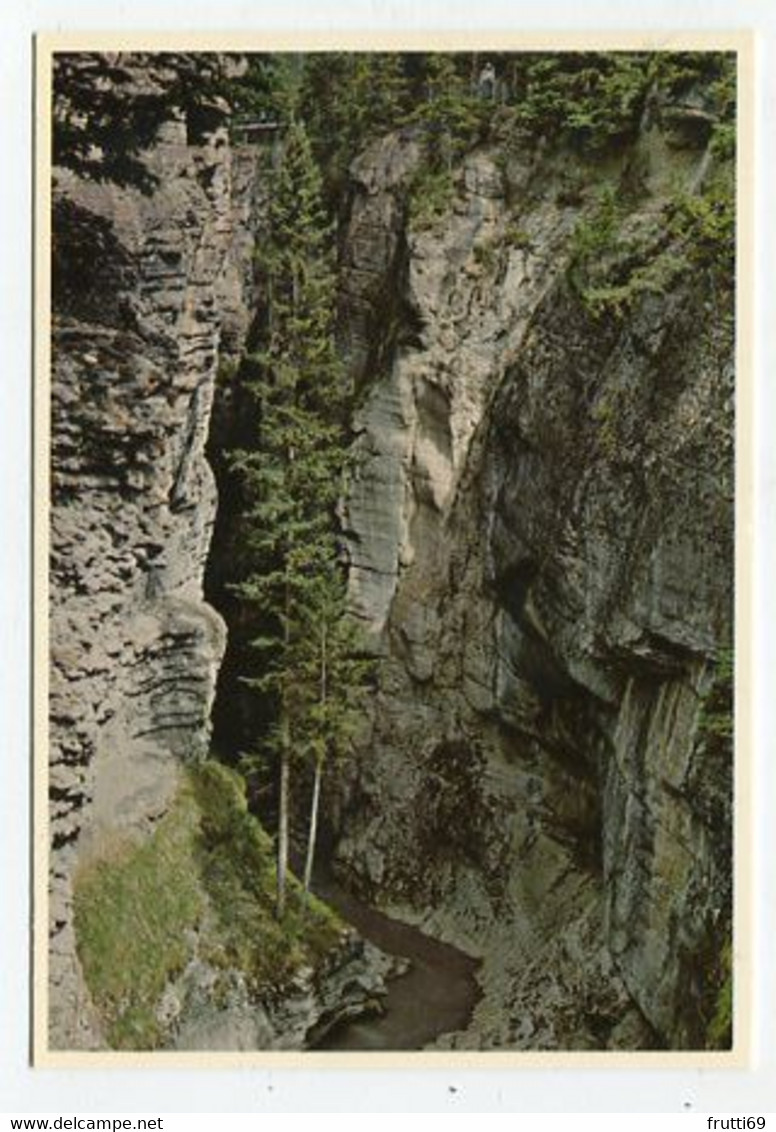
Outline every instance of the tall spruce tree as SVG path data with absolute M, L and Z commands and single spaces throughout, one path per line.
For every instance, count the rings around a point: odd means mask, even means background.
M 432 168 L 451 170 L 453 165 L 474 141 L 483 116 L 483 105 L 473 94 L 470 83 L 465 74 L 467 56 L 458 57 L 445 53 L 436 53 L 426 56 L 424 67 L 426 98 L 414 109 L 413 120 L 423 123 L 426 130 L 428 151 Z
M 247 508 L 244 534 L 251 563 L 250 575 L 237 587 L 240 595 L 257 613 L 266 629 L 251 642 L 260 657 L 260 675 L 248 681 L 274 704 L 274 720 L 264 744 L 279 766 L 278 871 L 277 915 L 285 912 L 288 863 L 291 771 L 295 756 L 313 760 L 314 792 L 308 853 L 311 870 L 316 836 L 321 771 L 325 757 L 340 749 L 348 727 L 351 681 L 358 676 L 357 662 L 350 659 L 351 635 L 346 626 L 345 585 L 337 555 L 335 510 L 346 456 L 346 393 L 334 343 L 335 275 L 331 235 L 323 207 L 320 175 L 303 124 L 291 121 L 273 186 L 268 228 L 260 254 L 266 300 L 266 318 L 262 344 L 249 360 L 253 375 L 247 385 L 257 403 L 258 435 L 252 449 L 238 453 L 234 461 L 243 474 Z
M 346 187 L 348 167 L 356 155 L 379 134 L 395 128 L 405 120 L 410 104 L 408 85 L 404 73 L 404 56 L 397 53 L 369 53 L 331 52 L 306 55 L 300 102 L 316 154 L 325 171 L 326 186 L 333 209 L 337 206 Z
M 335 560 L 331 560 L 318 571 L 308 593 L 304 630 L 300 637 L 296 668 L 299 686 L 307 697 L 307 707 L 304 713 L 305 731 L 302 741 L 304 751 L 313 768 L 313 782 L 303 883 L 305 894 L 310 890 L 316 849 L 322 777 L 326 765 L 344 756 L 358 721 L 359 695 L 374 663 L 363 656 L 358 628 L 348 614 L 345 580 Z

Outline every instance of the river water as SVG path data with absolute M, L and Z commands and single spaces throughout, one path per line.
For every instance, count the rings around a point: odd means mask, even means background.
M 328 903 L 365 938 L 387 953 L 410 959 L 410 969 L 389 982 L 384 1015 L 344 1023 L 328 1032 L 315 1048 L 323 1050 L 419 1050 L 441 1035 L 465 1027 L 481 994 L 474 978 L 479 962 L 451 946 L 433 939 L 415 928 L 392 919 L 356 899 L 330 878 L 321 878 L 314 883 L 316 894 Z

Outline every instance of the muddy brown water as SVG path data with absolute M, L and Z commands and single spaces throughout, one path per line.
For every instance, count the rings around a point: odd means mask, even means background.
M 409 959 L 411 964 L 409 971 L 390 980 L 383 1015 L 363 1018 L 339 1025 L 324 1035 L 314 1048 L 320 1050 L 419 1050 L 442 1035 L 465 1027 L 480 996 L 475 977 L 479 962 L 455 948 L 434 939 L 415 928 L 397 921 L 358 900 L 330 878 L 318 878 L 313 886 L 317 895 L 328 903 L 365 938 L 387 953 Z

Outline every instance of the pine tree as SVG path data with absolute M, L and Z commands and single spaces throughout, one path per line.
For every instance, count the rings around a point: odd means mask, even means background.
M 248 385 L 258 405 L 259 430 L 254 448 L 237 454 L 236 463 L 242 472 L 249 505 L 246 515 L 246 541 L 253 568 L 238 590 L 244 601 L 258 611 L 266 629 L 251 642 L 261 661 L 261 674 L 247 681 L 275 704 L 275 719 L 264 744 L 279 766 L 278 877 L 277 915 L 281 919 L 285 911 L 292 760 L 306 758 L 313 765 L 313 790 L 305 871 L 305 891 L 309 889 L 316 846 L 321 780 L 326 761 L 342 755 L 355 722 L 355 697 L 370 665 L 357 655 L 355 630 L 347 615 L 345 576 L 338 560 L 335 511 L 346 461 L 346 395 L 334 340 L 336 282 L 330 233 L 322 203 L 321 180 L 304 126 L 292 121 L 275 181 L 261 263 L 267 307 L 262 347 L 252 356 L 253 378 Z
M 329 193 L 334 202 L 342 195 L 351 161 L 376 135 L 395 128 L 405 121 L 409 104 L 409 88 L 404 73 L 404 55 L 396 53 L 367 53 L 334 52 L 306 55 L 301 96 L 302 109 L 317 156 L 325 170 Z
M 425 63 L 425 77 L 426 99 L 416 109 L 413 118 L 424 124 L 428 135 L 428 147 L 432 168 L 450 170 L 455 162 L 470 145 L 479 128 L 482 116 L 482 106 L 473 95 L 469 84 L 457 67 L 455 57 L 445 52 L 427 55 Z
M 298 673 L 301 642 L 308 631 L 317 579 L 336 556 L 332 515 L 340 489 L 344 449 L 344 397 L 334 342 L 335 279 L 328 228 L 321 201 L 321 181 L 303 125 L 291 122 L 274 186 L 263 263 L 267 300 L 267 320 L 263 347 L 250 359 L 254 374 L 249 386 L 258 407 L 259 433 L 254 449 L 237 453 L 234 462 L 243 475 L 247 500 L 246 541 L 252 564 L 250 575 L 237 587 L 242 599 L 259 610 L 268 629 L 252 642 L 262 659 L 262 675 L 248 681 L 275 701 L 276 720 L 265 744 L 278 760 L 280 770 L 278 844 L 278 917 L 284 914 L 288 862 L 290 777 L 293 753 L 303 750 L 309 730 L 307 691 Z
M 358 722 L 358 699 L 365 682 L 372 670 L 373 662 L 360 653 L 359 631 L 348 615 L 345 580 L 335 561 L 329 561 L 317 574 L 309 589 L 296 668 L 300 688 L 309 699 L 305 716 L 307 733 L 303 740 L 305 752 L 313 767 L 313 784 L 304 875 L 304 891 L 309 893 L 315 856 L 322 776 L 326 765 L 343 757 Z
M 404 121 L 410 106 L 409 84 L 405 72 L 405 59 L 403 55 L 393 52 L 378 52 L 370 56 L 370 88 L 368 94 L 369 117 L 370 125 L 382 129 L 394 129 Z

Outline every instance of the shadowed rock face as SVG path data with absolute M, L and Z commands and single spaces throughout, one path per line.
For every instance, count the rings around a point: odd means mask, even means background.
M 215 677 L 226 637 L 222 619 L 202 598 L 202 577 L 217 503 L 213 478 L 203 455 L 215 380 L 220 331 L 216 292 L 225 269 L 231 227 L 230 167 L 225 130 L 218 117 L 199 145 L 188 145 L 185 120 L 171 117 L 161 126 L 157 144 L 142 159 L 157 182 L 152 192 L 81 179 L 67 170 L 54 170 L 54 308 L 52 350 L 51 677 L 52 898 L 51 903 L 51 1044 L 64 1048 L 97 1043 L 75 954 L 71 908 L 73 869 L 109 843 L 143 835 L 165 809 L 178 784 L 178 760 L 193 759 L 207 750 Z
M 709 1003 L 704 981 L 716 930 L 729 914 L 731 768 L 710 759 L 698 737 L 699 712 L 716 649 L 730 641 L 732 601 L 732 346 L 717 299 L 697 278 L 642 298 L 624 319 L 593 320 L 566 281 L 571 234 L 584 209 L 584 196 L 569 206 L 563 164 L 526 155 L 500 176 L 498 153 L 477 152 L 465 159 L 449 214 L 431 230 L 409 231 L 395 200 L 415 157 L 411 142 L 394 137 L 379 142 L 353 166 L 354 205 L 345 251 L 345 336 L 355 380 L 369 389 L 357 419 L 357 477 L 343 514 L 351 540 L 351 600 L 383 662 L 361 756 L 340 798 L 339 868 L 364 894 L 482 957 L 484 995 L 470 1027 L 453 1044 L 525 1048 L 688 1047 L 702 1045 Z M 629 223 L 648 224 L 668 197 L 672 154 L 654 127 L 603 179 L 619 178 L 637 158 L 643 180 Z M 692 186 L 708 166 L 708 156 L 680 153 L 674 172 Z M 383 317 L 391 288 L 393 321 Z
M 565 192 L 568 159 L 493 152 L 479 149 L 464 159 L 448 216 L 427 230 L 408 227 L 405 195 L 421 153 L 409 134 L 379 139 L 353 166 L 351 219 L 342 239 L 342 343 L 362 398 L 356 421 L 354 485 L 340 512 L 350 548 L 351 601 L 382 664 L 357 757 L 331 792 L 340 872 L 361 894 L 481 958 L 482 996 L 466 1031 L 441 1040 L 445 1046 L 529 1049 L 692 1047 L 701 1044 L 708 1007 L 705 966 L 730 912 L 730 767 L 706 749 L 697 725 L 717 649 L 730 640 L 732 588 L 732 351 L 716 297 L 690 277 L 663 294 L 645 294 L 623 320 L 593 321 L 566 280 L 572 233 L 598 186 Z M 78 969 L 72 919 L 72 882 L 78 868 L 126 840 L 146 837 L 179 788 L 180 763 L 207 751 L 216 674 L 224 647 L 224 623 L 201 595 L 217 497 L 204 452 L 219 357 L 238 357 L 251 322 L 253 224 L 264 197 L 250 149 L 232 152 L 217 105 L 196 132 L 171 113 L 141 161 L 156 180 L 150 193 L 57 170 L 54 203 L 51 575 L 51 1045 L 67 1049 L 105 1044 Z M 163 999 L 175 1015 L 179 1048 L 291 1047 L 382 991 L 383 961 L 351 938 L 323 972 L 302 971 L 295 990 L 265 1009 L 240 984 L 228 1011 L 212 1010 L 212 969 L 194 964 Z M 709 166 L 695 134 L 688 150 L 674 127 L 667 141 L 656 126 L 600 177 L 613 181 L 638 159 L 641 196 L 632 206 L 634 224 L 650 223 L 679 176 L 693 186 Z
M 54 170 L 51 432 L 50 705 L 51 871 L 49 999 L 51 1048 L 101 1048 L 108 1043 L 79 968 L 73 918 L 73 890 L 79 871 L 131 845 L 143 845 L 182 787 L 182 765 L 208 754 L 215 683 L 227 636 L 222 618 L 203 598 L 203 582 L 216 514 L 216 486 L 205 452 L 219 362 L 242 354 L 253 315 L 254 217 L 265 195 L 256 147 L 230 148 L 224 106 L 218 102 L 196 109 L 195 120 L 167 105 L 152 144 L 133 159 L 127 184 L 102 176 L 98 157 L 90 156 L 88 180 L 69 169 Z M 310 1034 L 376 1007 L 393 962 L 348 930 L 314 966 L 300 968 L 284 992 L 261 1002 L 244 971 L 211 963 L 207 915 L 186 938 L 188 961 L 172 975 L 154 1008 L 161 1044 L 181 1049 L 301 1048 Z M 113 65 L 113 80 L 124 85 L 129 104 L 175 80 L 175 65 L 139 55 Z

